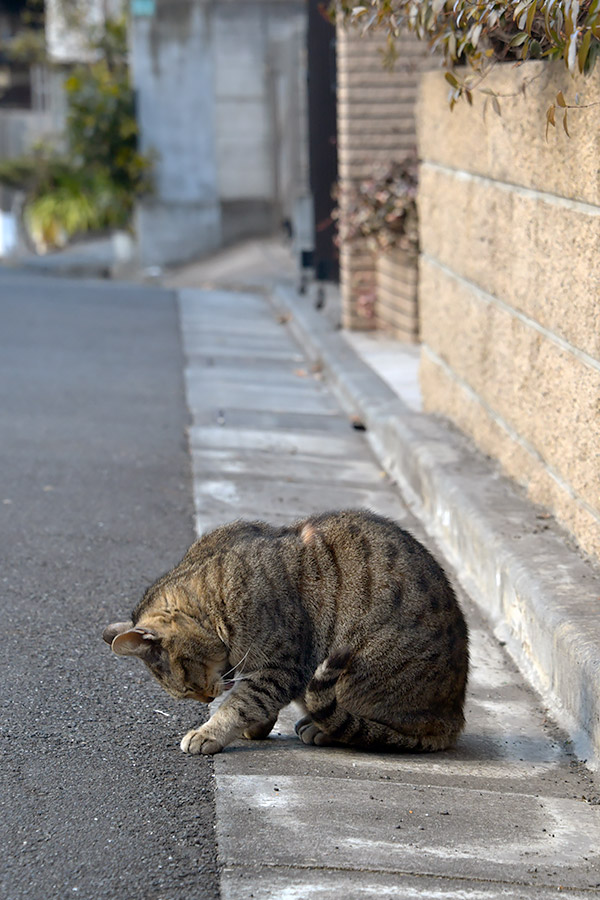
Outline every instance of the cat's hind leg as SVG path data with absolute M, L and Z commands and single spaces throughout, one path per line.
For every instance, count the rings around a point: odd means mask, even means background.
M 319 746 L 325 746 L 330 745 L 333 741 L 313 720 L 310 715 L 306 715 L 295 723 L 295 732 L 303 743 L 308 744 L 313 744 Z
M 393 725 L 381 722 L 350 712 L 338 703 L 336 687 L 339 678 L 346 668 L 352 656 L 351 648 L 344 648 L 330 655 L 316 670 L 305 692 L 304 699 L 308 714 L 296 724 L 296 732 L 304 743 L 323 745 L 338 743 L 366 748 L 408 751 L 435 751 L 445 749 L 453 744 L 462 726 L 461 722 L 446 721 L 427 713 L 410 715 Z
M 336 682 L 346 667 L 352 655 L 352 650 L 348 647 L 344 647 L 330 655 L 325 661 L 318 666 L 308 686 L 304 696 L 303 706 L 308 713 L 295 723 L 295 732 L 303 743 L 324 746 L 334 743 L 335 739 L 319 725 L 319 720 L 327 719 L 338 707 L 336 692 Z

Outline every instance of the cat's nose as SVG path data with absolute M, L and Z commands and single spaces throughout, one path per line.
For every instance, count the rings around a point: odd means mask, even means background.
M 190 697 L 204 703 L 209 703 L 216 699 L 212 696 L 198 691 Z

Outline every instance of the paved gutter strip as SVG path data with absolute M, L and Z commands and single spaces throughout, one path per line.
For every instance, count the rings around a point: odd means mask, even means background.
M 495 628 L 496 632 L 571 738 L 578 755 L 596 769 L 600 767 L 600 623 L 593 604 L 600 595 L 600 572 L 565 543 L 565 536 L 554 523 L 539 518 L 539 509 L 522 497 L 512 483 L 502 475 L 458 433 L 436 418 L 411 411 L 368 365 L 359 358 L 337 330 L 290 287 L 278 285 L 269 298 L 311 360 L 321 365 L 345 410 L 365 424 L 372 447 L 388 472 L 397 480 L 407 501 L 428 532 L 439 542 L 465 588 Z

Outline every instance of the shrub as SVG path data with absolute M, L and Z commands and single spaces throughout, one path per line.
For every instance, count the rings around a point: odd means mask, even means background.
M 453 69 L 458 64 L 468 64 L 477 76 L 482 76 L 497 60 L 562 59 L 570 73 L 591 74 L 600 50 L 600 0 L 510 0 L 503 2 L 496 0 L 364 0 L 359 4 L 344 0 L 337 0 L 335 7 L 342 16 L 362 24 L 365 29 L 384 28 L 387 34 L 387 61 L 393 62 L 395 55 L 395 40 L 402 29 L 413 31 L 420 38 L 428 40 L 432 51 L 441 52 L 447 71 L 446 77 L 452 87 L 451 106 L 462 94 L 471 102 L 471 92 L 475 82 L 458 78 Z
M 418 224 L 416 202 L 418 179 L 418 165 L 416 155 L 412 154 L 401 161 L 394 162 L 384 169 L 359 183 L 344 188 L 343 196 L 338 196 L 339 204 L 334 210 L 333 215 L 338 221 L 338 239 L 341 244 L 365 238 L 371 250 L 399 247 L 412 254 L 416 254 L 418 247 Z

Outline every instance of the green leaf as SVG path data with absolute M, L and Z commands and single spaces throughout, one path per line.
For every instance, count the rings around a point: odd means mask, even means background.
M 537 0 L 533 0 L 533 1 L 530 5 L 526 21 L 525 28 L 528 34 L 531 36 L 533 22 L 537 8 Z
M 542 55 L 542 47 L 539 41 L 533 39 L 530 44 L 530 54 L 531 58 L 535 59 L 539 59 Z
M 510 48 L 521 46 L 528 38 L 527 32 L 520 32 L 513 37 L 510 42 L 509 45 Z
M 521 0 L 517 5 L 513 12 L 513 20 L 517 20 L 521 13 L 526 9 L 527 5 L 526 0 Z
M 544 13 L 544 26 L 546 37 L 549 41 L 552 40 L 552 36 L 550 24 L 550 9 L 547 4 Z
M 598 13 L 600 6 L 600 0 L 592 0 L 585 20 L 586 24 L 591 24 L 595 19 Z
M 555 128 L 555 106 L 553 103 L 548 109 L 546 113 L 546 141 L 548 138 L 549 126 L 551 125 Z
M 578 66 L 580 73 L 584 72 L 588 55 L 592 37 L 592 32 L 588 29 L 585 33 L 578 54 Z
M 457 41 L 454 32 L 451 32 L 446 45 L 447 53 L 451 60 L 456 59 Z
M 455 75 L 451 71 L 447 71 L 444 77 L 453 88 L 460 89 L 460 84 L 458 80 Z
M 590 46 L 588 55 L 586 60 L 585 67 L 585 72 L 586 76 L 590 76 L 595 66 L 596 60 L 600 52 L 600 45 L 596 40 Z

